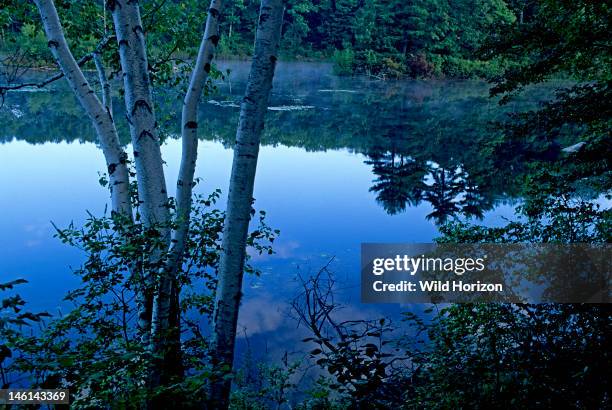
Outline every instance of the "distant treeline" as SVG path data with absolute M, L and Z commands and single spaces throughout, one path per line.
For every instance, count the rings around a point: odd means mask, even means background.
M 308 60 L 333 59 L 337 74 L 367 74 L 383 78 L 404 77 L 450 77 L 454 78 L 489 77 L 500 73 L 509 63 L 498 59 L 491 44 L 518 25 L 527 24 L 535 18 L 539 1 L 532 0 L 287 0 L 284 18 L 282 48 L 283 58 Z M 152 1 L 143 1 L 143 18 L 152 59 L 169 60 L 194 56 L 199 42 L 196 27 L 201 27 L 208 2 L 186 1 Z M 36 11 L 26 2 L 8 1 L 0 12 L 0 51 L 3 56 L 19 47 L 19 52 L 28 51 L 33 60 L 49 58 Z M 218 55 L 222 57 L 248 58 L 252 52 L 259 7 L 258 0 L 233 0 L 226 2 L 222 14 Z M 72 47 L 87 53 L 113 24 L 103 11 L 100 1 L 59 1 L 69 34 L 78 34 Z
M 289 0 L 285 17 L 283 45 L 284 57 L 297 58 L 333 58 L 338 74 L 362 73 L 387 77 L 409 76 L 416 77 L 485 77 L 499 72 L 499 62 L 485 55 L 484 46 L 515 24 L 520 24 L 531 18 L 535 12 L 534 0 L 317 0 L 313 1 Z M 221 54 L 228 56 L 248 56 L 253 42 L 258 1 L 253 0 L 233 0 L 226 10 L 221 36 Z

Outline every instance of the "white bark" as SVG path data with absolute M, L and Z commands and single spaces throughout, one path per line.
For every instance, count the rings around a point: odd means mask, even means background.
M 213 320 L 213 338 L 211 346 L 211 358 L 218 373 L 211 387 L 211 400 L 218 408 L 227 408 L 231 384 L 223 369 L 232 369 L 236 331 L 246 252 L 246 243 L 253 199 L 253 191 L 260 140 L 264 125 L 264 119 L 268 104 L 276 62 L 282 24 L 283 0 L 262 0 L 256 37 L 255 52 L 245 95 L 242 104 L 236 138 L 223 236 L 222 252 L 220 262 Z
M 168 270 L 176 271 L 180 266 L 189 232 L 189 226 L 198 144 L 198 110 L 200 99 L 207 81 L 219 39 L 219 17 L 224 3 L 220 0 L 212 0 L 208 11 L 205 30 L 199 50 L 195 66 L 191 76 L 188 90 L 184 98 L 181 123 L 182 143 L 182 154 L 180 168 L 177 183 L 176 206 L 176 228 L 172 235 L 172 242 Z M 161 306 L 158 310 L 168 312 L 170 306 Z
M 124 82 L 125 91 L 126 113 L 128 119 L 134 152 L 134 159 L 138 176 L 138 184 L 140 204 L 140 209 L 146 224 L 165 223 L 169 220 L 168 200 L 159 140 L 157 134 L 156 123 L 151 90 L 145 40 L 137 1 L 124 0 L 110 2 L 114 21 Z
M 97 134 L 99 143 L 104 154 L 109 176 L 113 211 L 123 214 L 131 218 L 131 206 L 129 194 L 129 175 L 126 163 L 127 157 L 120 145 L 115 125 L 111 114 L 102 106 L 69 49 L 63 31 L 53 0 L 36 0 L 35 2 L 41 15 L 43 25 L 50 49 L 74 93 L 92 121 Z
M 131 0 L 114 0 L 107 3 L 112 13 L 119 50 L 120 61 L 124 80 L 126 111 L 134 153 L 134 160 L 137 174 L 138 192 L 141 212 L 145 226 L 156 226 L 164 244 L 169 244 L 170 239 L 168 199 L 160 147 L 156 126 L 149 74 L 144 33 L 141 20 L 138 2 Z M 153 315 L 153 291 L 161 298 L 170 297 L 171 279 L 162 273 L 159 283 L 155 284 L 155 274 L 151 272 L 144 272 L 143 287 L 138 296 L 139 312 L 139 325 L 144 343 L 148 343 L 150 334 L 161 335 L 166 329 Z M 148 255 L 150 263 L 160 262 L 162 252 L 160 250 Z
M 171 281 L 164 282 L 162 291 L 154 301 L 153 311 L 155 320 L 159 328 L 170 328 L 174 325 L 179 327 L 178 318 L 171 316 L 171 312 L 178 312 L 177 306 L 170 306 L 178 303 L 179 286 L 175 279 L 177 272 L 181 266 L 189 231 L 190 217 L 198 143 L 198 110 L 200 98 L 208 78 L 214 53 L 219 40 L 218 25 L 222 4 L 222 0 L 212 0 L 208 11 L 205 29 L 193 72 L 190 79 L 189 87 L 184 99 L 181 124 L 182 136 L 182 152 L 181 163 L 177 183 L 175 227 L 173 231 L 169 254 L 164 271 Z M 172 297 L 158 297 L 166 292 L 172 294 Z
M 93 58 L 98 74 L 99 80 L 102 90 L 102 103 L 105 108 L 110 115 L 113 116 L 112 103 L 111 86 L 106 75 L 105 68 L 100 54 L 96 52 L 93 53 Z

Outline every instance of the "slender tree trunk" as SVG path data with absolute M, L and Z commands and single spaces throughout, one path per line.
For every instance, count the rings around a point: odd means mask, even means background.
M 99 80 L 102 90 L 102 103 L 105 108 L 110 115 L 113 116 L 112 103 L 111 86 L 109 82 L 105 72 L 105 68 L 100 54 L 96 52 L 93 53 L 93 58 L 98 74 Z
M 131 205 L 129 193 L 129 175 L 127 165 L 127 156 L 121 147 L 111 112 L 103 107 L 77 63 L 68 47 L 56 9 L 52 0 L 36 0 L 35 2 L 40 12 L 49 47 L 59 66 L 80 103 L 91 119 L 106 161 L 111 191 L 112 210 L 131 218 Z
M 198 112 L 199 102 L 210 73 L 212 60 L 214 56 L 219 39 L 219 17 L 224 3 L 220 0 L 212 0 L 208 11 L 205 29 L 193 72 L 191 76 L 189 87 L 184 99 L 181 124 L 182 136 L 182 154 L 179 174 L 177 179 L 175 228 L 172 232 L 172 238 L 166 270 L 173 279 L 171 298 L 156 298 L 154 307 L 160 322 L 168 323 L 168 328 L 175 332 L 170 338 L 173 345 L 170 349 L 173 362 L 177 362 L 180 357 L 180 328 L 179 305 L 180 286 L 176 278 L 181 267 L 189 232 L 190 218 L 198 144 Z
M 198 144 L 198 109 L 200 99 L 211 69 L 211 64 L 219 39 L 219 18 L 223 2 L 219 0 L 212 0 L 208 12 L 205 31 L 202 40 L 194 69 L 191 76 L 189 87 L 184 99 L 183 105 L 181 126 L 182 134 L 182 154 L 180 168 L 177 183 L 175 229 L 172 233 L 172 241 L 168 266 L 168 270 L 175 272 L 180 268 L 189 232 L 190 213 L 191 209 Z M 159 307 L 160 312 L 169 312 L 170 308 L 169 304 Z M 162 314 L 167 317 L 167 313 Z
M 170 244 L 170 216 L 166 184 L 153 104 L 144 33 L 138 2 L 131 0 L 109 0 L 107 6 L 112 13 L 119 50 L 120 61 L 123 74 L 125 93 L 126 114 L 129 124 L 136 168 L 140 209 L 145 227 L 152 228 L 159 234 L 160 246 L 146 255 L 150 268 L 142 274 L 142 285 L 137 295 L 139 332 L 141 332 L 143 344 L 149 347 L 153 358 L 153 366 L 150 373 L 149 387 L 153 388 L 165 382 L 168 376 L 167 369 L 176 368 L 177 363 L 170 363 L 167 339 L 169 332 L 168 319 L 153 307 L 167 305 L 172 297 L 173 277 L 164 269 L 165 263 L 162 257 Z
M 283 0 L 262 0 L 256 37 L 255 52 L 245 95 L 242 104 L 236 138 L 223 236 L 222 252 L 220 262 L 213 320 L 213 338 L 211 346 L 211 357 L 216 373 L 210 389 L 210 408 L 228 408 L 231 380 L 227 376 L 232 370 L 236 331 L 246 251 L 246 243 L 253 199 L 253 190 L 260 140 L 264 125 L 264 120 L 272 84 L 281 32 L 283 9 Z
M 134 159 L 138 176 L 138 183 L 140 208 L 145 224 L 150 225 L 157 223 L 167 223 L 169 219 L 168 199 L 160 147 L 157 131 L 148 67 L 145 39 L 137 1 L 124 0 L 109 2 L 113 16 L 119 49 L 119 53 L 125 90 L 126 115 L 129 123 L 134 153 Z M 164 232 L 169 239 L 169 232 L 167 228 Z

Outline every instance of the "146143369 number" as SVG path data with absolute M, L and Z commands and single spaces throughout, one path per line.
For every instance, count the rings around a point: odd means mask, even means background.
M 64 389 L 0 389 L 0 404 L 69 404 L 69 391 Z

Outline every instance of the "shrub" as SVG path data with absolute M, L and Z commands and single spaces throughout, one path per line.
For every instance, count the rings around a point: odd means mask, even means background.
M 340 75 L 351 75 L 354 73 L 355 63 L 355 56 L 354 52 L 350 49 L 346 49 L 342 50 L 336 50 L 333 55 L 333 60 L 334 64 L 333 69 L 335 74 Z

